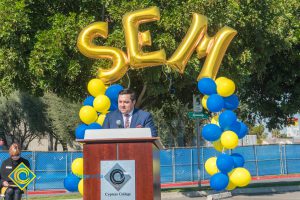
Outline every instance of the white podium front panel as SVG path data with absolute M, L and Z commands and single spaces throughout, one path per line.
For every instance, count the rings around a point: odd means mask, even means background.
M 109 161 L 100 161 L 101 169 L 101 186 L 100 190 L 101 194 L 101 200 L 136 200 L 135 193 L 135 160 L 111 160 Z
M 121 128 L 119 129 L 94 129 L 86 130 L 84 139 L 104 139 L 131 138 L 150 138 L 152 137 L 150 128 Z

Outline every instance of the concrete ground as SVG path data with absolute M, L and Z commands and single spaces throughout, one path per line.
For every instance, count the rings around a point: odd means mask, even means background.
M 299 200 L 300 198 L 300 191 L 296 192 L 289 192 L 283 193 L 255 194 L 247 194 L 249 195 L 242 194 L 238 194 L 228 198 L 225 198 L 225 200 L 250 200 L 248 199 L 255 200 Z M 180 198 L 177 194 L 177 198 L 176 196 L 169 195 L 162 198 L 162 200 L 205 200 L 208 198 L 206 197 L 187 197 L 181 196 Z M 74 200 L 83 200 L 81 199 L 71 199 Z
M 300 191 L 298 192 L 289 192 L 285 193 L 261 194 L 257 194 L 241 195 L 243 194 L 236 195 L 232 197 L 226 198 L 226 200 L 228 199 L 237 200 L 247 200 L 251 199 L 256 200 L 299 200 L 300 198 Z M 208 198 L 204 197 L 168 197 L 166 198 L 161 199 L 164 200 L 205 200 Z
M 268 200 L 266 199 L 275 200 L 300 200 L 300 185 L 296 184 L 294 185 L 290 184 L 285 186 L 270 186 L 262 187 L 250 188 L 252 187 L 246 188 L 238 188 L 232 191 L 232 196 L 227 198 L 222 199 L 245 200 L 251 199 L 258 200 Z M 200 191 L 178 192 L 166 192 L 162 193 L 162 200 L 168 200 L 172 199 L 177 200 L 204 200 L 208 199 L 206 196 L 214 194 L 214 196 L 219 195 L 228 196 L 229 192 L 224 192 L 218 194 L 211 190 L 209 191 Z

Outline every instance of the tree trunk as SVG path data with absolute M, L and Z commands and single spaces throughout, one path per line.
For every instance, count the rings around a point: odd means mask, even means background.
M 58 143 L 58 139 L 55 139 L 55 141 L 54 150 L 57 151 Z
M 49 135 L 49 140 L 48 147 L 48 151 L 53 151 L 53 148 L 54 144 L 53 139 L 54 139 L 52 134 L 50 132 Z
M 63 150 L 64 151 L 68 151 L 67 143 L 65 141 L 61 140 L 58 141 L 61 143 Z
M 145 94 L 147 88 L 147 84 L 146 82 L 143 86 L 143 88 L 139 96 L 135 105 L 136 108 L 140 108 L 143 102 L 143 98 Z

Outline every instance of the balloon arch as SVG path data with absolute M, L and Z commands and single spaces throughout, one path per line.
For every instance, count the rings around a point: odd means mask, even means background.
M 207 18 L 201 14 L 194 13 L 191 25 L 181 43 L 171 57 L 167 61 L 164 49 L 153 52 L 143 52 L 142 47 L 146 45 L 151 46 L 151 37 L 149 31 L 139 32 L 138 28 L 141 23 L 154 21 L 161 19 L 158 7 L 152 7 L 124 14 L 123 23 L 127 48 L 127 55 L 120 49 L 114 47 L 96 46 L 93 42 L 93 38 L 100 37 L 106 38 L 108 34 L 108 24 L 105 22 L 96 22 L 88 26 L 82 30 L 78 37 L 77 46 L 81 53 L 87 57 L 97 59 L 110 58 L 113 62 L 111 69 L 99 69 L 98 77 L 89 81 L 87 88 L 90 95 L 83 101 L 83 105 L 79 112 L 79 116 L 82 122 L 76 129 L 75 134 L 77 139 L 83 139 L 86 129 L 101 129 L 107 113 L 118 109 L 118 94 L 123 88 L 123 86 L 116 84 L 105 86 L 121 79 L 130 67 L 136 69 L 166 64 L 179 72 L 183 74 L 186 64 L 195 50 L 200 58 L 207 56 L 198 78 L 198 90 L 203 94 L 202 103 L 203 107 L 212 113 L 211 123 L 205 125 L 202 130 L 202 134 L 204 139 L 212 143 L 213 147 L 221 153 L 216 157 L 209 158 L 205 163 L 205 170 L 211 175 L 210 182 L 211 188 L 218 191 L 223 190 L 232 190 L 238 187 L 243 187 L 249 184 L 251 180 L 251 176 L 248 170 L 244 168 L 244 157 L 238 153 L 226 154 L 226 151 L 233 149 L 238 145 L 238 140 L 243 138 L 248 133 L 248 128 L 242 121 L 238 120 L 236 114 L 232 111 L 238 108 L 239 102 L 238 96 L 234 94 L 236 89 L 233 81 L 224 77 L 220 77 L 215 80 L 223 57 L 229 44 L 237 32 L 233 29 L 228 27 L 222 27 L 214 37 L 207 36 Z M 71 192 L 78 191 L 83 195 L 83 158 L 78 158 L 73 161 L 71 168 L 73 173 L 66 177 L 64 181 L 65 188 Z

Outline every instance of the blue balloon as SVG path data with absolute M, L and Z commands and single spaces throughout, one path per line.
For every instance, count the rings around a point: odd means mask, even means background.
M 102 129 L 102 126 L 96 122 L 89 124 L 87 128 L 88 129 Z
M 239 139 L 243 138 L 248 132 L 248 128 L 247 125 L 246 125 L 242 122 L 240 122 L 241 127 L 239 132 L 237 134 Z
M 236 133 L 237 134 L 240 132 L 241 126 L 240 122 L 236 121 L 227 129 L 230 130 Z
M 117 104 L 118 100 L 118 96 L 120 91 L 124 89 L 123 86 L 122 86 L 118 84 L 114 84 L 110 86 L 109 86 L 106 91 L 105 93 L 106 97 L 107 95 L 111 101 L 112 102 L 116 102 Z
M 214 124 L 208 124 L 204 126 L 202 130 L 202 135 L 205 140 L 211 141 L 215 141 L 219 139 L 222 133 L 222 131 L 220 127 Z
M 234 168 L 241 167 L 243 167 L 245 162 L 245 161 L 242 155 L 238 153 L 235 153 L 231 154 L 232 159 L 233 157 L 234 164 Z
M 65 189 L 71 192 L 78 192 L 78 185 L 80 181 L 80 178 L 79 178 L 73 174 L 69 174 L 64 180 L 64 185 Z
M 221 172 L 226 173 L 230 172 L 234 167 L 234 161 L 232 157 L 226 154 L 220 154 L 217 158 L 217 159 L 216 163 L 218 168 Z
M 209 96 L 207 100 L 207 107 L 209 111 L 214 112 L 218 112 L 222 110 L 224 106 L 224 102 L 223 97 L 219 96 L 221 95 L 215 94 L 213 94 Z
M 112 102 L 111 103 L 109 110 L 110 111 L 114 111 L 118 109 L 118 103 Z
M 237 117 L 235 113 L 232 111 L 230 110 L 226 110 L 220 114 L 219 117 L 219 124 L 223 130 L 229 130 L 230 126 L 234 124 L 233 123 L 237 121 Z
M 227 186 L 229 182 L 229 180 L 228 175 L 224 174 L 220 172 L 215 174 L 210 178 L 210 187 L 213 189 L 217 191 L 224 190 Z
M 203 78 L 198 81 L 198 88 L 201 93 L 205 95 L 217 94 L 215 93 L 217 93 L 216 88 L 217 87 L 215 81 L 213 79 L 209 78 Z
M 95 98 L 93 96 L 89 96 L 84 100 L 83 105 L 85 106 L 89 105 L 87 106 L 93 106 L 93 102 Z
M 233 110 L 237 109 L 239 104 L 239 100 L 237 95 L 233 94 L 233 95 L 224 98 L 224 108 L 229 110 Z
M 85 124 L 80 124 L 80 126 L 79 124 L 75 130 L 75 133 L 76 139 L 84 139 L 85 131 L 86 130 L 88 126 Z

